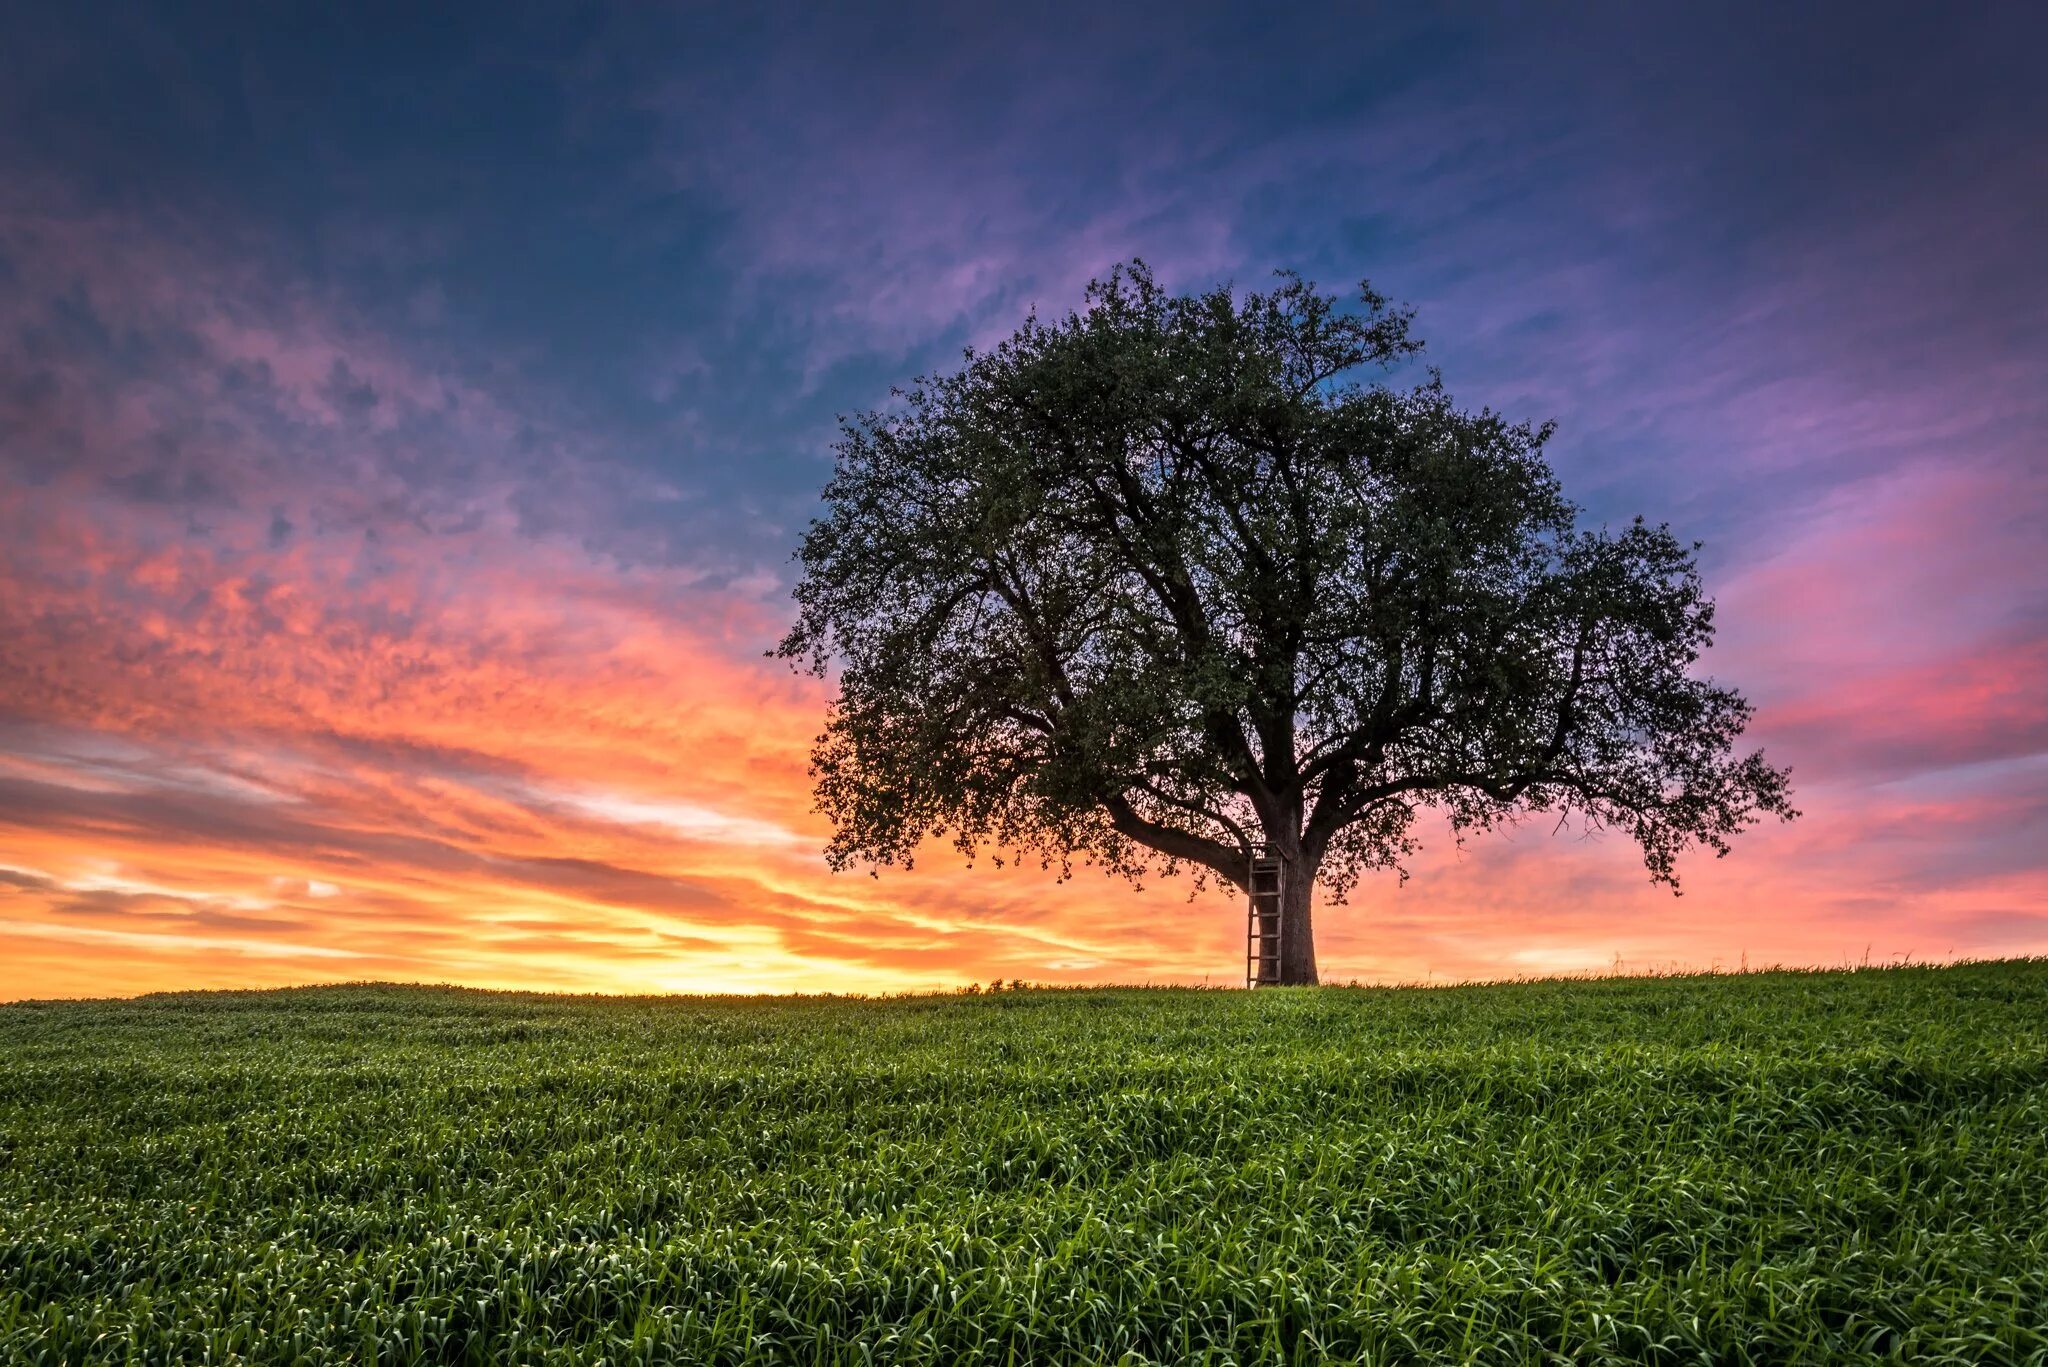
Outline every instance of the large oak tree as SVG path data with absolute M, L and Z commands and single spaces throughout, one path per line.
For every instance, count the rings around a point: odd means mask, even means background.
M 1419 351 L 1408 320 L 1367 285 L 1350 308 L 1290 274 L 1270 293 L 1171 295 L 1137 262 L 1092 285 L 1084 309 L 1050 324 L 1032 317 L 1005 342 L 845 423 L 825 509 L 802 541 L 798 620 L 776 653 L 824 675 L 838 662 L 838 695 L 813 755 L 817 800 L 835 824 L 832 865 L 906 863 L 926 838 L 950 833 L 962 849 L 1035 854 L 1064 873 L 1077 853 L 1130 876 L 1187 868 L 1243 888 L 1250 846 L 1269 843 L 1288 869 L 1281 980 L 1317 981 L 1310 912 L 1317 884 L 1339 897 L 1366 871 L 1400 866 L 1420 810 L 1440 809 L 1459 833 L 1539 811 L 1624 831 L 1640 845 L 1651 878 L 1676 886 L 1675 856 L 1697 844 L 1725 854 L 1730 837 L 1765 814 L 1791 817 L 1786 773 L 1735 747 L 1750 710 L 1738 693 L 1693 672 L 1714 620 L 1689 547 L 1661 526 L 1583 529 L 1542 454 L 1550 430 L 1456 407 L 1435 376 L 1411 389 L 1363 379 Z

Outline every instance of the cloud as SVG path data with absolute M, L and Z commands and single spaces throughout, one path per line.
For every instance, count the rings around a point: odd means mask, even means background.
M 882 402 L 890 383 L 1079 300 L 1086 279 L 1141 253 L 1172 283 L 1260 285 L 1281 265 L 1344 287 L 1363 274 L 1413 304 L 1455 391 L 1519 417 L 1563 419 L 1554 457 L 1593 521 L 1646 512 L 1703 537 L 1723 635 L 1705 666 L 1757 698 L 1756 737 L 1794 768 L 1805 821 L 1748 835 L 1729 861 L 1692 861 L 1682 900 L 1650 888 L 1626 843 L 1528 827 L 1462 848 L 1439 835 L 1403 887 L 1376 883 L 1317 917 L 1329 975 L 1419 978 L 1633 964 L 2043 950 L 2044 896 L 2042 477 L 2045 194 L 2018 171 L 2042 123 L 2021 19 L 1840 26 L 1780 15 L 1761 45 L 1664 11 L 1586 21 L 1329 15 L 1316 22 L 1194 9 L 1163 26 L 1121 10 L 963 26 L 939 11 L 895 29 L 827 16 L 631 11 L 573 23 L 481 10 L 446 18 L 496 64 L 397 70 L 371 33 L 316 48 L 284 21 L 237 22 L 234 74 L 204 65 L 224 38 L 204 16 L 112 22 L 90 36 L 57 15 L 1 59 L 0 392 L 0 928 L 19 967 L 5 991 L 82 993 L 361 976 L 609 989 L 888 989 L 990 978 L 1234 980 L 1242 930 L 1234 900 L 933 857 L 878 879 L 827 874 L 805 764 L 828 692 L 760 658 L 785 621 L 786 553 L 823 477 L 832 413 Z

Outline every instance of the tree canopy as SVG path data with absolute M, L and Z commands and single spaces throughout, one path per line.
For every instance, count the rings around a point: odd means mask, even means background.
M 1434 372 L 1410 388 L 1392 388 L 1383 372 L 1419 352 L 1409 318 L 1366 284 L 1350 305 L 1287 272 L 1270 292 L 1171 294 L 1137 261 L 1090 286 L 1084 308 L 1050 323 L 1031 317 L 1006 341 L 844 423 L 824 510 L 801 542 L 797 620 L 776 653 L 823 676 L 839 665 L 837 696 L 812 756 L 817 800 L 833 821 L 832 865 L 907 863 L 927 838 L 950 834 L 961 848 L 1033 855 L 1066 873 L 1075 854 L 1130 876 L 1188 868 L 1244 887 L 1249 847 L 1270 844 L 1290 869 L 1288 982 L 1316 980 L 1308 904 L 1315 884 L 1340 897 L 1365 871 L 1395 867 L 1414 849 L 1417 814 L 1435 807 L 1462 833 L 1533 812 L 1572 815 L 1635 839 L 1652 878 L 1677 887 L 1676 857 L 1694 845 L 1726 853 L 1731 837 L 1766 814 L 1791 817 L 1786 773 L 1736 746 L 1751 710 L 1739 693 L 1693 672 L 1714 631 L 1694 552 L 1661 525 L 1583 528 L 1543 455 L 1551 429 L 1457 408 Z

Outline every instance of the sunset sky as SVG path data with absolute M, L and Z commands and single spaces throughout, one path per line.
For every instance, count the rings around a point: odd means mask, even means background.
M 1792 772 L 1802 819 L 1681 864 L 1684 897 L 1650 885 L 1632 845 L 1529 825 L 1454 848 L 1436 822 L 1405 886 L 1388 876 L 1317 916 L 1324 979 L 1429 981 L 1587 970 L 2048 954 L 2048 11 L 2037 6 L 1615 7 L 1422 18 L 1394 9 L 935 7 L 864 18 L 825 8 L 486 6 L 13 6 L 0 27 L 0 999 L 377 978 L 595 991 L 886 991 L 989 980 L 1241 982 L 1244 914 L 1234 898 L 926 858 L 911 872 L 829 874 L 803 770 L 828 692 L 762 655 L 789 622 L 790 555 L 829 472 L 834 419 L 1039 311 L 1075 307 L 1088 278 L 1139 254 L 1172 286 L 1262 285 L 1282 266 L 1339 288 L 1365 277 L 1405 304 L 1460 401 L 1561 424 L 1551 456 L 1589 523 L 1646 515 L 1698 539 L 1722 634 L 1705 667 L 1758 703 L 1753 737 Z

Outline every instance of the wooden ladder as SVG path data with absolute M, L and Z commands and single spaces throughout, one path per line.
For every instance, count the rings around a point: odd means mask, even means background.
M 1277 985 L 1281 980 L 1282 925 L 1282 894 L 1285 877 L 1285 865 L 1270 845 L 1257 845 L 1249 853 L 1249 889 L 1246 986 L 1250 988 L 1260 985 Z

